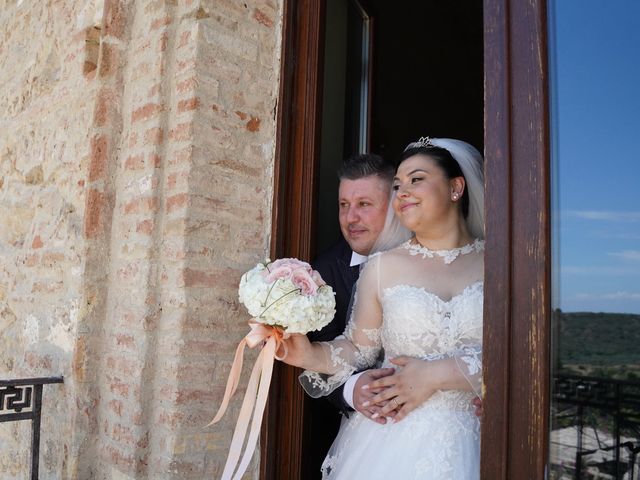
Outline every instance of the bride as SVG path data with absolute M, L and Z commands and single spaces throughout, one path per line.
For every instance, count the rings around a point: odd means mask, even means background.
M 393 211 L 378 242 L 378 250 L 386 250 L 370 258 L 360 275 L 351 318 L 343 336 L 330 342 L 310 343 L 305 335 L 294 335 L 286 341 L 288 353 L 283 361 L 307 370 L 301 377 L 302 386 L 313 397 L 326 395 L 347 380 L 352 373 L 374 366 L 380 354 L 384 353 L 383 365 L 397 368 L 396 374 L 373 382 L 369 388 L 385 387 L 371 401 L 379 406 L 379 414 L 389 419 L 384 424 L 376 423 L 357 413 L 343 420 L 340 431 L 322 467 L 324 479 L 445 479 L 466 480 L 479 479 L 479 420 L 473 413 L 472 399 L 480 393 L 483 289 L 483 191 L 482 158 L 474 148 L 462 141 L 449 139 L 431 139 L 427 137 L 409 145 L 401 157 L 394 180 L 391 204 Z

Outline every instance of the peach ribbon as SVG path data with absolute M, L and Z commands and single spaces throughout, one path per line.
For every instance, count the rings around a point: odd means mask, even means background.
M 281 341 L 289 336 L 280 328 L 251 321 L 249 325 L 251 330 L 238 345 L 228 379 L 224 396 L 218 411 L 209 425 L 216 423 L 222 418 L 228 406 L 230 400 L 237 388 L 241 373 L 245 346 L 252 348 L 263 345 L 251 373 L 232 439 L 223 473 L 222 480 L 240 479 L 246 470 L 250 462 L 258 440 L 262 420 L 268 396 L 268 392 L 272 375 L 274 359 L 282 360 L 286 355 L 286 345 Z M 251 418 L 251 425 L 246 446 L 243 456 L 242 449 Z M 284 355 L 280 358 L 276 353 L 281 345 L 284 349 Z M 242 455 L 242 459 L 234 476 L 235 469 Z

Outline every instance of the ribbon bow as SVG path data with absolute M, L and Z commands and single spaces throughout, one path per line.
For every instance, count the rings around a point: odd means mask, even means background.
M 261 345 L 263 346 L 253 367 L 234 432 L 227 459 L 221 480 L 240 479 L 248 467 L 257 443 L 272 376 L 274 359 L 282 360 L 287 354 L 286 346 L 282 341 L 290 336 L 280 328 L 251 321 L 249 325 L 251 330 L 238 345 L 227 383 L 223 400 L 214 418 L 208 425 L 216 424 L 223 416 L 233 395 L 237 389 L 243 364 L 243 355 L 245 347 L 254 348 Z M 240 458 L 249 423 L 252 417 L 251 425 L 245 450 L 235 475 L 233 475 Z M 284 352 L 283 356 L 278 356 L 277 352 L 282 345 Z

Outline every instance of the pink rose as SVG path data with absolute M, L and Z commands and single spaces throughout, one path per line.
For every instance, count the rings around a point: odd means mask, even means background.
M 275 268 L 269 267 L 269 270 L 265 277 L 265 280 L 270 283 L 278 279 L 285 279 L 290 278 L 293 271 L 290 266 L 284 265 Z
M 287 266 L 294 270 L 299 268 L 303 268 L 311 271 L 311 267 L 308 263 L 301 261 L 295 258 L 285 258 L 276 260 L 269 265 L 269 268 L 277 268 L 281 266 Z
M 313 280 L 318 287 L 325 285 L 326 285 L 326 283 L 322 278 L 320 274 L 315 270 L 311 271 L 311 276 Z
M 272 282 L 280 278 L 291 278 L 291 274 L 296 270 L 301 270 L 311 272 L 311 267 L 307 262 L 302 262 L 296 258 L 281 258 L 271 263 L 267 267 L 267 271 L 265 271 L 264 276 L 267 282 Z
M 291 278 L 292 282 L 296 287 L 300 288 L 302 293 L 307 296 L 316 295 L 318 286 L 310 274 L 304 269 L 298 269 L 293 271 Z
M 293 272 L 300 269 L 311 272 L 311 268 L 309 264 L 294 258 L 283 258 L 275 261 L 268 265 L 265 275 L 266 282 L 271 282 L 277 279 L 284 278 L 289 278 Z

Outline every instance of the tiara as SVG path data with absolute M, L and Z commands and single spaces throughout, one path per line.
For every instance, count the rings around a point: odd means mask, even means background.
M 413 142 L 408 145 L 407 146 L 404 151 L 417 148 L 422 148 L 437 147 L 437 145 L 433 143 L 431 138 L 427 136 L 423 136 L 425 137 L 421 137 L 415 142 Z
M 431 138 L 427 136 L 425 137 L 420 137 L 417 142 L 414 142 L 414 148 L 423 147 L 432 147 L 436 146 L 432 143 Z

